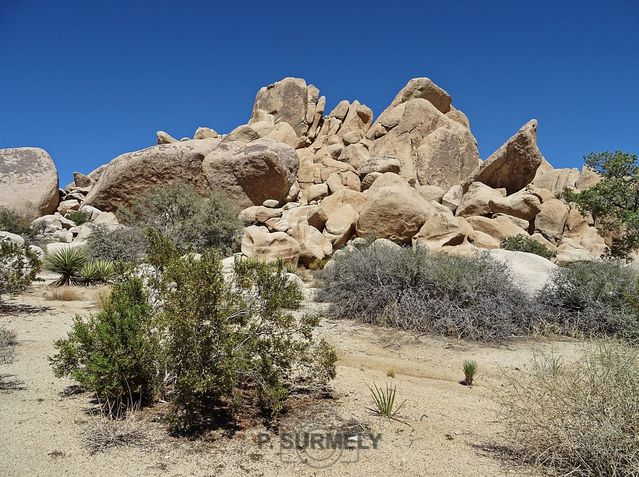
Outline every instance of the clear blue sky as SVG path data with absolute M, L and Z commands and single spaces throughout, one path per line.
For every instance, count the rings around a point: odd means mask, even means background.
M 342 99 L 358 99 L 379 114 L 410 77 L 427 76 L 452 94 L 454 105 L 468 114 L 483 159 L 531 117 L 539 119 L 539 145 L 545 157 L 557 167 L 580 166 L 584 153 L 618 149 L 639 153 L 639 4 L 636 0 L 592 1 L 391 1 L 179 1 L 78 1 L 0 0 L 0 147 L 37 146 L 47 149 L 60 169 L 62 186 L 69 181 L 74 170 L 87 172 L 121 153 L 152 145 L 159 128 L 177 137 L 192 135 L 197 126 L 208 126 L 225 133 L 248 120 L 257 89 L 286 76 L 300 76 L 319 87 L 330 108 Z

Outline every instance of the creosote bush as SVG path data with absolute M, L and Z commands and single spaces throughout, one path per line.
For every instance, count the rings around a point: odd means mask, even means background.
M 639 342 L 639 314 L 637 309 L 632 306 L 639 298 L 636 272 L 624 263 L 617 261 L 601 260 L 592 262 L 577 262 L 556 270 L 552 279 L 540 293 L 537 300 L 540 307 L 541 320 L 563 334 L 592 337 L 599 336 L 614 337 L 635 343 Z
M 56 343 L 57 353 L 51 360 L 57 376 L 69 375 L 88 389 L 95 390 L 101 401 L 130 404 L 133 399 L 146 403 L 161 395 L 171 403 L 170 421 L 174 430 L 181 433 L 198 432 L 216 424 L 222 416 L 233 416 L 241 407 L 253 409 L 268 419 L 277 415 L 293 386 L 322 384 L 335 376 L 335 351 L 323 340 L 315 340 L 312 333 L 320 321 L 315 317 L 296 318 L 288 311 L 299 306 L 302 296 L 297 284 L 290 280 L 282 263 L 266 264 L 249 259 L 236 262 L 234 276 L 226 279 L 222 273 L 220 255 L 212 248 L 197 254 L 182 255 L 168 239 L 156 231 L 149 236 L 151 246 L 149 260 L 157 272 L 143 285 L 141 279 L 128 277 L 116 284 L 102 311 L 88 320 L 76 318 L 73 330 L 67 338 Z
M 500 248 L 507 250 L 532 253 L 548 259 L 552 258 L 557 255 L 547 247 L 528 236 L 520 235 L 508 237 L 500 242 Z
M 0 240 L 0 304 L 3 300 L 3 296 L 8 295 L 14 295 L 23 291 L 35 280 L 41 264 L 37 255 L 26 246 L 20 246 L 6 240 Z
M 120 227 L 112 229 L 102 224 L 91 224 L 92 232 L 87 238 L 86 253 L 89 258 L 132 263 L 137 264 L 142 262 L 146 255 L 148 247 L 148 242 L 145 234 L 143 230 L 137 227 Z
M 72 221 L 78 226 L 88 222 L 91 220 L 91 213 L 84 211 L 71 211 L 66 214 L 66 218 Z
M 27 237 L 32 237 L 35 232 L 31 227 L 28 219 L 20 215 L 14 211 L 5 207 L 0 207 L 0 231 L 5 231 Z
M 514 285 L 505 266 L 484 255 L 465 257 L 431 253 L 424 249 L 378 247 L 370 246 L 339 255 L 319 276 L 322 287 L 318 298 L 330 302 L 329 315 L 339 318 L 350 318 L 372 323 L 434 333 L 473 340 L 494 341 L 523 332 L 529 324 L 532 314 L 527 308 L 530 304 L 526 294 Z
M 639 476 L 639 355 L 635 348 L 609 344 L 586 353 L 574 363 L 563 362 L 550 355 L 539 356 L 534 363 L 530 374 L 524 375 L 520 372 L 510 377 L 506 386 L 499 389 L 497 399 L 501 405 L 505 427 L 505 446 L 512 456 L 524 463 L 536 465 L 554 474 L 577 476 Z
M 193 187 L 187 184 L 177 182 L 172 184 L 153 188 L 140 196 L 128 207 L 119 208 L 118 214 L 125 224 L 143 229 L 152 228 L 168 238 L 183 252 L 196 251 L 211 247 L 217 250 L 225 256 L 237 251 L 242 225 L 238 217 L 239 210 L 225 197 L 218 193 L 212 193 L 206 197 L 201 196 Z
M 221 261 L 218 254 L 207 250 L 200 258 L 189 256 L 173 260 L 167 267 L 163 278 L 167 286 L 161 315 L 167 331 L 167 360 L 173 364 L 173 422 L 177 431 L 192 431 L 208 421 L 212 408 L 221 407 L 235 410 L 242 404 L 255 406 L 268 416 L 274 416 L 280 411 L 292 385 L 299 380 L 310 383 L 326 381 L 334 377 L 335 352 L 323 341 L 315 342 L 312 333 L 319 320 L 312 317 L 294 318 L 287 310 L 300 306 L 302 296 L 298 286 L 288 278 L 281 263 L 265 264 L 252 259 L 236 262 L 233 288 L 226 284 L 221 271 Z
M 112 293 L 103 303 L 103 310 L 87 319 L 76 317 L 72 329 L 67 338 L 55 341 L 57 354 L 49 359 L 57 377 L 69 376 L 88 390 L 94 391 L 100 401 L 114 407 L 130 406 L 136 403 L 148 403 L 156 396 L 160 377 L 159 372 L 162 359 L 159 349 L 157 332 L 153 325 L 154 315 L 142 282 L 139 278 L 131 278 L 121 283 L 114 285 Z

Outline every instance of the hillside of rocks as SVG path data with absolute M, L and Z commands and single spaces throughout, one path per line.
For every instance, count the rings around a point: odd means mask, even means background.
M 481 160 L 468 117 L 453 105 L 451 95 L 427 78 L 411 79 L 376 119 L 371 109 L 357 101 L 341 100 L 332 111 L 326 111 L 326 99 L 317 88 L 298 78 L 286 78 L 259 90 L 248 122 L 223 135 L 208 127 L 199 127 L 191 138 L 176 139 L 164 131 L 157 132 L 157 144 L 142 150 L 125 153 L 88 174 L 74 173 L 74 181 L 59 191 L 58 174 L 50 155 L 38 148 L 0 149 L 0 204 L 27 216 L 52 240 L 47 249 L 82 246 L 91 231 L 90 223 L 78 226 L 65 216 L 74 209 L 90 212 L 92 221 L 117 228 L 116 210 L 153 186 L 179 180 L 190 184 L 200 192 L 221 191 L 242 209 L 240 217 L 246 226 L 241 247 L 243 255 L 267 260 L 280 257 L 292 263 L 309 264 L 331 258 L 333 253 L 358 237 L 389 240 L 397 244 L 427 247 L 434 250 L 465 253 L 479 249 L 497 249 L 504 238 L 515 235 L 528 235 L 557 253 L 557 263 L 596 259 L 607 247 L 592 219 L 558 197 L 565 187 L 583 191 L 597 183 L 599 176 L 587 169 L 554 169 L 537 148 L 537 120 L 524 124 L 485 160 Z

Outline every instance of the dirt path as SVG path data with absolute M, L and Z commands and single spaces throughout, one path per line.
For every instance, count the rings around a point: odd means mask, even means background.
M 333 385 L 335 400 L 321 404 L 328 413 L 336 415 L 345 422 L 351 419 L 370 427 L 372 435 L 381 434 L 378 449 L 345 450 L 333 466 L 318 469 L 301 462 L 293 450 L 280 451 L 279 441 L 274 435 L 270 445 L 260 446 L 256 442 L 259 429 L 240 432 L 231 440 L 223 437 L 202 442 L 168 437 L 160 422 L 145 421 L 140 438 L 127 446 L 113 448 L 91 455 L 84 444 L 84 433 L 96 419 L 85 412 L 92 407 L 88 393 L 64 396 L 72 382 L 54 377 L 46 357 L 54 353 L 53 341 L 66 335 L 75 314 L 85 314 L 95 310 L 98 289 L 84 290 L 81 301 L 52 301 L 43 297 L 51 290 L 41 283 L 15 301 L 22 303 L 50 307 L 48 311 L 0 317 L 0 323 L 16 331 L 19 343 L 14 362 L 0 366 L 0 374 L 10 374 L 23 383 L 23 389 L 0 393 L 0 474 L 9 476 L 202 475 L 305 475 L 384 476 L 393 475 L 438 476 L 474 476 L 519 475 L 523 471 L 510 469 L 475 447 L 491 441 L 499 429 L 495 419 L 496 408 L 491 398 L 491 386 L 498 386 L 504 370 L 525 369 L 534 349 L 555 349 L 563 354 L 577 354 L 580 344 L 571 342 L 518 342 L 505 347 L 478 346 L 353 323 L 323 321 L 322 332 L 337 348 L 339 353 L 338 376 Z M 401 413 L 404 424 L 375 417 L 366 408 L 371 404 L 368 385 L 387 383 L 396 384 L 400 398 L 407 401 Z M 458 384 L 464 359 L 476 359 L 480 366 L 476 384 L 471 388 Z M 305 423 L 300 419 L 287 425 L 292 429 Z M 310 456 L 319 459 L 326 455 L 317 453 Z M 370 438 L 361 444 L 372 446 Z

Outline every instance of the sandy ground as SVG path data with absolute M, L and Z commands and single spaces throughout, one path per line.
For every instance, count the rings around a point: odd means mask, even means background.
M 319 426 L 317 415 L 338 423 L 356 422 L 375 436 L 382 434 L 376 449 L 368 436 L 361 441 L 362 449 L 331 453 L 312 451 L 299 455 L 294 450 L 284 449 L 278 437 L 272 434 L 269 444 L 258 445 L 260 429 L 244 429 L 230 438 L 220 435 L 196 441 L 168 436 L 161 421 L 153 418 L 153 409 L 138 418 L 140 435 L 128 444 L 92 454 L 85 444 L 85 436 L 97 421 L 90 413 L 92 397 L 87 393 L 69 394 L 71 381 L 54 377 L 46 358 L 54 352 L 53 341 L 66 335 L 74 315 L 90 313 L 96 309 L 98 289 L 84 289 L 79 301 L 55 301 L 44 297 L 52 291 L 44 284 L 38 284 L 27 293 L 13 300 L 18 303 L 51 307 L 42 312 L 0 316 L 0 323 L 16 331 L 19 342 L 13 362 L 0 365 L 0 375 L 11 375 L 22 384 L 21 389 L 0 392 L 0 474 L 10 476 L 198 475 L 313 476 L 339 475 L 465 476 L 532 475 L 531 469 L 511 468 L 479 447 L 493 442 L 500 429 L 496 417 L 497 406 L 491 399 L 494 388 L 499 386 L 505 373 L 526 369 L 535 350 L 555 350 L 564 355 L 576 355 L 582 345 L 568 341 L 517 341 L 506 346 L 487 347 L 343 321 L 322 320 L 321 331 L 337 348 L 339 357 L 336 380 L 332 383 L 333 397 L 311 405 L 307 413 L 285 418 L 281 425 L 286 432 Z M 401 411 L 401 422 L 378 417 L 366 409 L 371 403 L 368 385 L 388 383 L 397 386 L 399 400 L 407 400 Z M 474 359 L 480 364 L 475 386 L 467 387 L 460 384 L 464 359 Z M 315 415 L 309 422 L 304 415 Z

